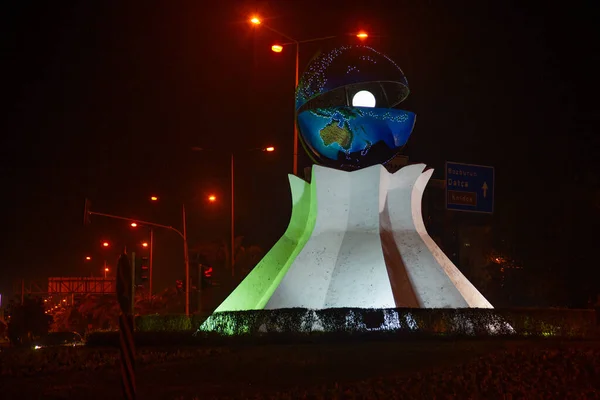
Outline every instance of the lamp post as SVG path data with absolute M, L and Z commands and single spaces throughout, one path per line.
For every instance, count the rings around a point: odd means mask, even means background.
M 153 287 L 153 258 L 154 236 L 154 230 L 151 226 L 150 231 L 150 239 L 149 260 L 149 298 L 152 299 Z
M 189 268 L 189 259 L 187 238 L 186 223 L 185 206 L 182 204 L 183 229 L 183 233 L 174 227 L 141 220 L 109 214 L 92 211 L 86 208 L 85 214 L 84 218 L 90 215 L 95 215 L 115 219 L 124 220 L 133 223 L 144 225 L 171 230 L 179 235 L 183 240 L 185 254 L 184 255 L 186 275 L 187 284 L 186 285 L 186 305 L 185 312 L 188 317 L 190 312 L 189 307 L 189 277 L 190 273 Z M 151 201 L 157 201 L 158 197 L 152 196 Z M 107 247 L 111 244 L 104 242 L 102 246 Z M 88 202 L 86 199 L 86 205 Z
M 230 248 L 231 275 L 233 279 L 234 276 L 235 250 L 235 227 L 234 198 L 235 200 L 234 191 L 234 154 L 232 151 L 231 156 L 231 163 L 230 167 L 231 179 L 231 207 L 230 224 L 231 222 L 230 231 Z
M 299 83 L 299 66 L 300 44 L 303 43 L 321 41 L 335 38 L 336 36 L 329 36 L 299 41 L 263 23 L 259 17 L 255 16 L 250 19 L 251 23 L 256 26 L 261 26 L 290 41 L 290 43 L 278 44 L 272 46 L 271 49 L 275 52 L 279 53 L 282 52 L 284 46 L 291 44 L 295 44 L 295 72 L 294 91 L 296 91 Z M 294 101 L 294 118 L 293 141 L 293 174 L 297 176 L 298 174 L 298 138 L 297 115 L 296 105 Z
M 185 308 L 186 316 L 190 316 L 190 273 L 189 254 L 187 236 L 187 230 L 186 217 L 185 206 L 183 203 L 182 206 L 183 233 L 182 235 L 183 239 L 184 251 L 184 256 L 186 279 L 186 295 Z
M 173 230 L 181 236 L 183 240 L 186 283 L 185 294 L 185 312 L 186 316 L 190 316 L 190 273 L 189 254 L 187 236 L 187 224 L 185 204 L 182 204 L 182 223 L 183 233 L 171 227 L 167 227 L 159 224 L 149 223 L 142 223 L 150 227 L 149 272 L 149 294 L 151 299 L 153 287 L 153 258 L 154 236 L 154 232 L 153 227 L 160 227 Z M 158 201 L 158 197 L 154 195 L 149 198 L 153 202 Z
M 153 257 L 154 235 L 154 230 L 152 226 L 150 226 L 150 243 L 144 242 L 142 243 L 142 247 L 146 248 L 149 247 L 149 291 L 148 295 L 150 300 L 152 299 L 153 287 Z M 137 222 L 133 222 L 129 225 L 134 228 L 138 226 Z M 152 196 L 151 199 L 153 198 L 157 200 L 156 196 Z
M 235 259 L 235 188 L 234 171 L 235 169 L 234 152 L 230 152 L 230 189 L 231 197 L 230 202 L 231 206 L 230 211 L 230 250 L 231 276 L 234 277 L 235 275 L 234 263 Z M 276 147 L 270 146 L 269 145 L 268 147 L 247 149 L 246 151 L 255 151 L 274 152 Z M 213 151 L 220 152 L 217 150 L 207 149 L 199 147 L 192 147 L 192 151 L 206 151 L 213 152 Z M 209 201 L 213 202 L 217 199 L 213 196 L 209 196 Z

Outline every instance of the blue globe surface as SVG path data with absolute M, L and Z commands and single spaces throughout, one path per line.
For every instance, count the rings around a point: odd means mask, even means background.
M 397 154 L 406 143 L 414 126 L 416 115 L 412 112 L 393 108 L 407 97 L 409 92 L 407 80 L 398 66 L 386 56 L 367 46 L 345 46 L 320 54 L 310 63 L 299 84 L 296 95 L 297 121 L 303 145 L 315 162 L 331 167 L 342 169 L 351 170 L 387 162 Z M 368 92 L 373 103 L 370 107 L 354 102 L 358 92 Z

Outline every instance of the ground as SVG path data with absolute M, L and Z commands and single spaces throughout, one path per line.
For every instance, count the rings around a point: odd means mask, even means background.
M 141 353 L 137 373 L 138 399 L 273 398 L 432 398 L 440 394 L 454 398 L 488 398 L 499 395 L 503 390 L 527 396 L 527 391 L 541 385 L 549 391 L 544 398 L 568 398 L 572 395 L 587 398 L 600 398 L 600 342 L 573 342 L 504 340 L 425 340 L 421 341 L 328 343 L 295 345 L 240 345 L 227 347 L 174 349 L 144 349 Z M 71 369 L 19 377 L 0 376 L 0 398 L 5 399 L 66 398 L 107 399 L 121 396 L 119 368 L 114 365 L 93 370 L 78 371 Z M 152 354 L 166 351 L 179 354 L 158 360 Z M 520 370 L 527 371 L 525 376 L 518 375 Z

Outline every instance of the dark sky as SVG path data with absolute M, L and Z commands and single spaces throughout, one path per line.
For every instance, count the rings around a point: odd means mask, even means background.
M 412 93 L 402 107 L 417 113 L 417 123 L 405 152 L 411 159 L 435 167 L 440 178 L 445 160 L 495 166 L 497 179 L 495 224 L 515 245 L 520 256 L 546 274 L 550 265 L 560 265 L 577 286 L 598 277 L 598 262 L 592 251 L 598 232 L 598 132 L 598 40 L 597 17 L 590 2 L 556 6 L 528 3 L 527 8 L 504 2 L 374 1 L 296 1 L 44 2 L 2 2 L 3 107 L 1 156 L 3 236 L 0 258 L 0 294 L 10 291 L 17 279 L 38 280 L 51 276 L 98 273 L 104 257 L 113 264 L 117 253 L 100 249 L 101 240 L 132 246 L 148 236 L 119 222 L 94 218 L 91 226 L 82 226 L 84 197 L 91 198 L 94 210 L 152 220 L 179 228 L 181 203 L 187 204 L 191 242 L 225 238 L 228 231 L 229 150 L 241 151 L 236 166 L 237 229 L 250 242 L 269 248 L 285 230 L 291 209 L 286 176 L 292 170 L 293 52 L 271 53 L 270 47 L 278 38 L 268 30 L 248 26 L 247 17 L 257 10 L 269 25 L 299 39 L 340 34 L 330 45 L 354 42 L 350 33 L 363 28 L 373 34 L 369 43 L 395 60 L 405 71 Z M 157 279 L 165 285 L 183 268 L 181 240 L 169 231 L 156 233 Z M 301 69 L 323 45 L 316 43 L 301 47 Z M 241 150 L 269 145 L 278 147 L 274 154 L 246 153 Z M 191 145 L 224 150 L 224 154 L 190 152 Z M 216 193 L 220 201 L 210 206 L 205 200 L 207 193 Z M 148 204 L 150 193 L 161 196 L 160 204 Z M 93 264 L 83 264 L 87 253 L 94 257 Z M 311 164 L 301 153 L 301 167 Z

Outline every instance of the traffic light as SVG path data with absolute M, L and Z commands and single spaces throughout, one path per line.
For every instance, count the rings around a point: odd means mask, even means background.
M 142 286 L 147 287 L 149 280 L 149 257 L 141 257 L 139 263 L 138 268 L 136 268 L 136 286 Z
M 211 266 L 207 265 L 201 264 L 201 273 L 202 287 L 212 286 L 212 279 L 213 269 Z
M 176 289 L 178 293 L 182 293 L 184 291 L 183 286 L 183 280 L 176 280 Z

